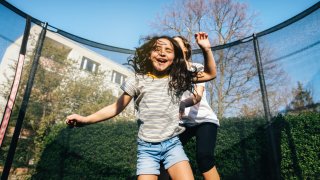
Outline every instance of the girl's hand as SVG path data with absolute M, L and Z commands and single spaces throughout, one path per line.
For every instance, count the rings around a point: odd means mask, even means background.
M 186 106 L 185 102 L 181 101 L 180 103 L 179 110 L 179 117 L 180 121 L 185 114 L 185 110 Z
M 201 49 L 206 50 L 211 50 L 211 47 L 210 42 L 208 38 L 208 34 L 204 32 L 199 32 L 195 34 L 195 38 L 197 43 Z
M 66 124 L 70 126 L 81 126 L 87 123 L 85 119 L 86 118 L 82 116 L 77 114 L 73 114 L 68 116 L 67 117 L 65 121 Z

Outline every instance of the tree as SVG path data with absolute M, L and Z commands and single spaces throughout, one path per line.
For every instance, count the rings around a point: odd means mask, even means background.
M 188 0 L 184 1 L 180 0 L 176 0 L 173 5 L 169 5 L 163 13 L 157 19 L 153 26 L 161 32 L 167 32 L 168 34 L 185 36 L 193 44 L 193 48 L 197 48 L 195 45 L 193 35 L 198 31 L 204 31 L 208 33 L 213 46 L 226 44 L 250 36 L 255 23 L 254 14 L 248 14 L 247 4 L 235 2 L 231 0 Z M 234 46 L 214 51 L 217 68 L 217 78 L 209 82 L 207 86 L 209 102 L 214 110 L 220 118 L 226 115 L 229 116 L 239 115 L 239 110 L 243 104 L 248 104 L 249 99 L 254 99 L 261 96 L 257 72 L 255 56 L 252 41 L 247 41 Z M 273 53 L 267 48 L 262 45 L 261 54 L 265 60 L 264 65 L 265 75 L 269 88 L 278 86 L 283 80 L 283 71 L 273 63 L 268 63 L 269 58 L 268 54 Z M 193 55 L 193 61 L 199 61 L 202 56 Z
M 50 133 L 52 125 L 64 123 L 66 115 L 75 112 L 85 115 L 94 112 L 108 104 L 114 102 L 115 98 L 112 94 L 111 90 L 107 89 L 104 82 L 106 77 L 105 72 L 99 71 L 95 73 L 85 72 L 79 69 L 78 63 L 73 60 L 68 58 L 71 49 L 64 45 L 59 43 L 52 39 L 46 37 L 44 43 L 35 78 L 24 121 L 23 129 L 31 132 L 27 138 L 28 143 L 18 143 L 22 145 L 18 147 L 17 152 L 21 149 L 26 149 L 28 153 L 19 153 L 15 155 L 15 159 L 19 159 L 24 166 L 28 166 L 30 160 L 36 163 L 39 159 L 44 148 L 43 139 Z M 30 48 L 25 63 L 19 91 L 17 95 L 17 101 L 12 114 L 10 125 L 14 126 L 24 92 L 34 56 L 34 49 Z M 35 44 L 35 35 L 31 33 L 30 44 Z M 22 138 L 20 141 L 24 141 Z
M 279 110 L 283 109 L 288 102 L 289 102 L 291 97 L 293 96 L 289 93 L 288 95 L 289 90 L 286 87 L 282 88 L 281 87 L 277 89 L 268 89 L 268 97 L 270 112 L 272 116 L 276 116 L 279 112 Z M 240 116 L 245 117 L 260 117 L 264 116 L 264 109 L 261 95 L 259 94 L 255 94 L 257 95 L 252 95 L 246 103 L 241 106 L 240 112 Z
M 311 93 L 311 91 L 307 90 L 304 89 L 302 83 L 298 81 L 297 86 L 297 88 L 292 90 L 292 92 L 294 97 L 293 99 L 287 107 L 287 110 L 290 111 L 299 111 L 309 108 L 307 107 L 312 107 L 314 104 L 313 99 Z

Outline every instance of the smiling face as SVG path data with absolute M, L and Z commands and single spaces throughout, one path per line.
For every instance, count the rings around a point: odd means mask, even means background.
M 151 72 L 155 75 L 160 75 L 167 74 L 167 71 L 168 69 L 172 64 L 175 57 L 174 48 L 172 44 L 169 40 L 164 38 L 161 38 L 156 41 L 156 42 L 151 53 L 150 58 L 153 68 L 153 72 Z

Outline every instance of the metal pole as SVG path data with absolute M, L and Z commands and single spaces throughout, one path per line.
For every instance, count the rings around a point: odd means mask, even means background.
M 270 141 L 271 148 L 273 160 L 272 162 L 273 162 L 271 167 L 274 167 L 274 174 L 272 174 L 272 179 L 275 179 L 280 180 L 280 168 L 278 162 L 278 157 L 275 144 L 274 138 L 274 134 L 272 129 L 271 120 L 271 116 L 268 99 L 267 91 L 264 76 L 263 69 L 260 52 L 258 40 L 256 34 L 253 34 L 253 41 L 255 54 L 259 79 L 261 92 L 265 115 L 265 117 L 267 120 L 267 131 Z
M 13 83 L 12 84 L 10 93 L 8 97 L 7 103 L 5 109 L 5 111 L 3 115 L 2 120 L 0 123 L 1 127 L 0 128 L 0 149 L 3 142 L 7 128 L 11 115 L 12 111 L 15 101 L 19 86 L 25 58 L 27 44 L 30 31 L 31 24 L 31 20 L 29 16 L 28 16 L 26 20 L 26 23 L 23 38 L 21 45 L 18 62 L 17 65 Z
M 264 108 L 265 116 L 269 124 L 271 121 L 271 116 L 268 99 L 267 90 L 266 88 L 264 76 L 263 69 L 261 61 L 260 51 L 259 47 L 258 40 L 255 34 L 253 34 L 253 39 L 255 54 L 257 66 L 258 73 L 262 98 Z
M 37 44 L 35 55 L 30 72 L 29 77 L 21 105 L 18 116 L 16 125 L 11 142 L 6 160 L 1 178 L 1 180 L 7 180 L 9 175 L 14 156 L 22 125 L 25 115 L 32 88 L 40 57 L 42 48 L 46 33 L 47 25 L 47 23 L 45 23 L 40 34 Z

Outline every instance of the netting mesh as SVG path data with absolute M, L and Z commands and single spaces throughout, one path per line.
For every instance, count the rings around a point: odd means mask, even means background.
M 8 91 L 13 81 L 14 69 L 9 70 L 8 66 L 14 68 L 18 60 L 20 48 L 21 43 L 25 25 L 25 19 L 19 16 L 3 6 L 0 6 L 0 10 L 1 14 L 0 19 L 1 24 L 0 29 L 0 42 L 1 40 L 0 49 L 0 65 L 1 63 L 0 70 L 0 86 L 1 91 L 0 100 L 1 104 L 0 109 L 0 113 L 1 117 L 2 117 L 7 99 Z
M 17 122 L 19 113 L 26 111 L 9 177 L 43 179 L 49 177 L 56 179 L 93 179 L 103 177 L 117 179 L 135 179 L 136 143 L 137 127 L 134 120 L 134 112 L 132 103 L 118 116 L 113 121 L 76 129 L 68 129 L 64 124 L 65 117 L 72 113 L 88 115 L 113 102 L 122 92 L 119 86 L 129 77 L 135 74 L 123 65 L 134 52 L 133 50 L 106 45 L 82 38 L 52 27 L 46 33 L 41 51 L 37 53 L 37 47 L 42 29 L 41 23 L 33 18 L 31 26 L 20 84 L 5 137 L 0 150 L 0 171 L 4 167 Z M 225 45 L 212 48 L 217 66 L 217 78 L 207 83 L 206 94 L 208 102 L 220 119 L 221 126 L 218 136 L 216 152 L 217 165 L 222 177 L 229 179 L 271 179 L 274 166 L 269 160 L 273 155 L 268 142 L 268 124 L 266 120 L 262 94 L 266 92 L 271 116 L 293 112 L 308 111 L 319 112 L 320 90 L 320 42 L 320 11 L 317 10 L 293 23 L 267 34 L 258 35 L 257 39 L 259 47 L 257 52 L 254 46 L 255 39 L 250 37 Z M 26 23 L 25 15 L 0 4 L 0 112 L 2 117 L 14 79 L 14 75 Z M 27 109 L 21 109 L 28 81 L 31 76 L 32 62 L 39 57 Z M 262 88 L 257 67 L 257 55 L 260 56 L 267 92 Z M 201 176 L 196 167 L 194 150 L 187 151 L 197 177 Z M 200 49 L 193 51 L 192 61 L 203 63 L 203 57 Z M 280 155 L 280 138 L 272 142 Z M 295 159 L 291 157 L 294 167 L 298 167 Z M 317 172 L 313 171 L 309 177 L 316 177 Z M 186 149 L 193 149 L 193 145 L 187 145 Z M 273 134 L 280 136 L 281 132 L 277 131 Z M 285 136 L 291 136 L 287 130 Z M 300 171 L 299 178 L 304 175 Z
M 307 104 L 294 105 L 296 94 L 297 96 L 295 89 L 297 89 L 299 84 L 309 93 L 312 98 L 313 102 L 305 102 L 310 105 L 319 103 L 320 82 L 319 79 L 320 68 L 319 57 L 320 57 L 319 44 L 320 34 L 318 29 L 320 24 L 319 20 L 320 12 L 316 11 L 297 22 L 270 34 L 263 36 L 259 38 L 262 60 L 263 65 L 264 63 L 265 75 L 270 105 L 274 113 L 276 113 L 280 111 L 293 110 L 297 108 L 302 108 Z

